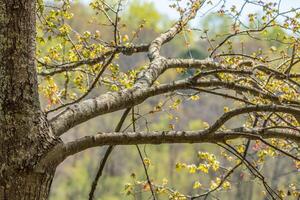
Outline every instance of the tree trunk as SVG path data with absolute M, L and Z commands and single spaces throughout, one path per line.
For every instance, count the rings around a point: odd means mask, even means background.
M 8 181 L 5 187 L 0 187 L 0 200 L 20 200 L 18 199 L 27 200 L 44 200 L 48 199 L 50 188 L 53 178 L 53 172 L 49 173 L 22 173 L 16 174 L 16 176 L 11 178 L 9 182 Z
M 37 86 L 37 78 L 35 66 L 35 42 L 36 0 L 0 0 L 0 199 L 15 200 L 47 199 L 55 167 L 49 166 L 43 169 L 35 167 L 43 157 L 59 140 L 54 137 L 48 125 L 48 121 L 41 112 Z

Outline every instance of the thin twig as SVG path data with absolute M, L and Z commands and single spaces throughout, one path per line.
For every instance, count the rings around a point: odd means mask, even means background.
M 149 184 L 150 189 L 153 199 L 156 200 L 155 192 L 154 192 L 150 177 L 149 176 L 149 175 L 146 164 L 145 163 L 140 149 L 138 145 L 136 145 L 136 147 L 138 151 L 139 156 L 142 162 L 146 176 L 148 184 Z M 135 123 L 136 121 L 134 113 L 134 107 L 132 107 L 132 123 L 133 121 L 132 125 L 134 133 L 136 131 L 136 127 Z
M 115 146 L 114 145 L 110 145 L 107 149 L 104 156 L 101 160 L 99 166 L 99 168 L 95 177 L 92 183 L 91 189 L 89 195 L 89 200 L 93 200 L 95 191 L 96 191 L 97 185 L 99 180 L 101 176 L 107 161 Z M 115 129 L 116 132 L 120 131 L 123 124 L 131 109 L 132 108 L 129 108 L 125 110 L 116 128 Z

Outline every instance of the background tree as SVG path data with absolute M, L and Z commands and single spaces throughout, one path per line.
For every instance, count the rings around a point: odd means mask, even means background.
M 111 1 L 95 0 L 90 2 L 90 9 L 82 10 L 80 5 L 64 0 L 49 2 L 30 0 L 0 1 L 1 24 L 0 93 L 0 199 L 47 199 L 57 166 L 69 157 L 94 147 L 109 145 L 102 159 L 89 193 L 89 199 L 94 199 L 97 184 L 109 157 L 117 145 L 136 145 L 136 155 L 140 158 L 145 177 L 143 181 L 135 173 L 131 174 L 132 183 L 125 184 L 125 193 L 138 199 L 147 198 L 148 193 L 153 198 L 185 199 L 218 198 L 222 191 L 239 189 L 235 195 L 238 199 L 249 190 L 249 194 L 258 188 L 266 199 L 283 199 L 287 196 L 299 198 L 298 177 L 296 171 L 299 167 L 299 146 L 300 136 L 299 123 L 300 109 L 298 61 L 299 8 L 282 11 L 280 2 L 245 1 L 240 8 L 221 2 L 193 0 L 179 1 L 169 6 L 178 11 L 179 19 L 172 23 L 164 18 L 162 23 L 156 21 L 164 17 L 157 13 L 151 17 L 139 12 L 144 6 L 135 2 L 126 14 L 126 1 Z M 169 162 L 181 173 L 189 173 L 193 182 L 176 187 L 170 187 L 167 179 L 154 180 L 148 170 L 153 166 L 138 144 L 209 143 L 215 144 L 208 152 L 191 150 L 182 158 L 170 158 Z M 278 188 L 275 182 L 281 167 L 274 168 L 272 183 L 267 177 L 270 172 L 262 173 L 268 157 L 275 157 L 288 163 L 292 173 L 284 188 Z M 116 128 L 112 127 L 111 119 L 106 123 L 110 126 L 104 129 L 105 120 L 97 118 L 98 124 L 95 128 L 85 127 L 83 137 L 63 137 L 69 130 L 92 119 L 109 113 L 119 119 Z M 208 97 L 213 105 L 227 104 L 216 119 L 199 119 L 199 113 L 204 112 L 208 116 L 211 110 L 197 109 L 192 102 L 197 102 Z M 203 26 L 198 27 L 188 23 L 198 15 L 202 19 L 208 16 Z M 261 12 L 247 13 L 248 20 L 244 19 L 244 9 L 249 5 L 255 5 Z M 207 51 L 207 58 L 193 57 L 197 45 L 203 47 L 198 52 Z M 193 113 L 187 117 L 177 117 L 181 106 Z M 112 165 L 107 170 L 110 176 L 117 176 L 120 170 Z M 249 186 L 241 189 L 233 184 L 241 180 L 249 181 Z M 149 18 L 133 21 L 129 13 Z M 225 26 L 212 31 L 208 20 L 212 20 L 216 26 Z M 189 59 L 178 56 L 185 48 L 188 52 Z M 210 100 L 218 97 L 228 99 L 221 103 Z M 76 16 L 77 12 L 88 18 L 87 22 Z M 194 157 L 194 163 L 188 163 L 185 157 Z M 67 198 L 76 198 L 83 194 L 79 192 Z M 145 4 L 145 9 L 155 9 L 151 4 Z M 89 176 L 83 169 L 79 177 Z M 179 151 L 178 147 L 169 150 L 175 154 Z M 77 20 L 85 25 L 76 28 Z M 171 181 L 174 185 L 174 174 L 170 173 Z M 137 58 L 128 63 L 128 56 Z M 87 186 L 86 179 L 82 179 L 83 186 Z M 156 175 L 160 175 L 161 170 L 157 168 Z M 180 45 L 184 48 L 175 51 Z M 43 102 L 40 106 L 39 95 Z M 123 110 L 121 114 L 114 112 Z M 236 172 L 240 176 L 232 176 Z M 164 26 L 170 26 L 163 31 Z

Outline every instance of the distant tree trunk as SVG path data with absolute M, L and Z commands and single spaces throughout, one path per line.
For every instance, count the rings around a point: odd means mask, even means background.
M 243 189 L 243 185 L 245 185 L 241 183 L 243 182 L 238 178 L 237 191 L 236 189 L 237 193 L 236 191 L 235 198 L 233 199 L 243 199 L 244 195 L 245 195 Z M 243 171 L 239 170 L 235 172 L 237 172 L 237 174 L 243 173 L 241 172 Z
M 175 145 L 170 145 L 169 148 L 169 154 L 168 152 L 169 160 L 169 174 L 170 184 L 173 185 L 174 185 L 175 181 L 174 183 L 174 167 L 176 164 L 177 154 L 177 150 L 179 147 Z
M 35 65 L 35 38 L 36 4 L 35 0 L 0 0 L 0 200 L 13 200 L 25 199 L 23 200 L 47 199 L 55 168 L 50 166 L 46 169 L 37 169 L 36 166 L 41 157 L 58 142 L 52 134 L 47 121 L 40 110 L 40 106 Z
M 253 198 L 253 191 L 254 183 L 252 182 L 250 182 L 248 188 L 248 193 L 247 197 L 248 195 L 248 200 L 252 200 Z

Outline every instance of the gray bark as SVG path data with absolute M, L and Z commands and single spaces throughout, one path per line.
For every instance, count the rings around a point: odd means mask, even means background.
M 35 166 L 41 157 L 58 141 L 52 135 L 47 122 L 40 110 L 40 105 L 37 87 L 37 79 L 35 67 L 35 0 L 0 0 L 0 199 L 23 199 L 27 200 L 36 199 L 47 199 L 48 193 L 53 176 L 53 170 L 44 170 L 36 171 Z

